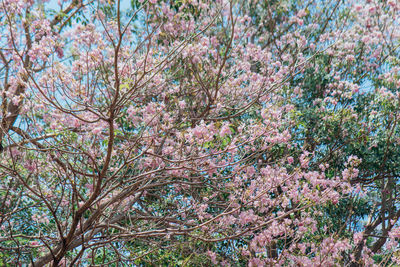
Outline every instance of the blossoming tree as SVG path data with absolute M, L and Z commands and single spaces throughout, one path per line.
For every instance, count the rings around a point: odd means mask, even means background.
M 1 141 L 0 174 L 0 261 L 2 265 L 29 264 L 33 266 L 84 266 L 165 264 L 270 265 L 386 265 L 399 261 L 398 247 L 400 210 L 398 197 L 399 155 L 399 67 L 398 60 L 400 3 L 395 1 L 367 1 L 361 4 L 350 1 L 218 1 L 198 0 L 176 1 L 92 1 L 78 0 L 58 2 L 3 0 L 0 5 Z

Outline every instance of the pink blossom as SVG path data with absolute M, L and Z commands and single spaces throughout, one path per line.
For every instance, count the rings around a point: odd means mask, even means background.
M 207 251 L 207 253 L 211 260 L 213 264 L 217 264 L 218 263 L 216 259 L 216 253 L 211 251 Z
M 97 135 L 98 135 L 102 132 L 102 128 L 100 127 L 95 127 L 95 128 L 91 130 L 92 134 Z
M 221 137 L 225 137 L 227 135 L 231 134 L 231 130 L 229 126 L 225 124 L 225 125 L 222 126 L 220 132 Z

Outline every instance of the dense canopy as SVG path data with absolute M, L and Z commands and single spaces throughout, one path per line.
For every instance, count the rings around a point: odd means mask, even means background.
M 351 266 L 391 266 L 400 265 L 400 0 L 332 0 L 328 1 L 296 0 L 107 0 L 0 0 L 0 266 Z

